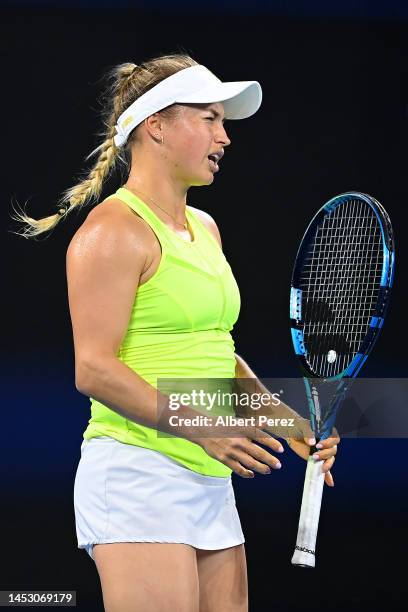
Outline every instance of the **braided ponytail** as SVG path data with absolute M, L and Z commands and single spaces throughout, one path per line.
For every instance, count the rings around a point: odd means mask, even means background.
M 143 63 L 139 66 L 133 63 L 125 63 L 115 66 L 106 76 L 108 85 L 103 95 L 103 122 L 106 129 L 99 135 L 103 137 L 103 142 L 84 159 L 88 160 L 98 153 L 98 158 L 91 169 L 80 182 L 69 188 L 63 193 L 58 202 L 58 212 L 53 215 L 37 220 L 27 215 L 25 211 L 14 211 L 16 216 L 10 215 L 14 220 L 23 224 L 22 230 L 18 232 L 11 232 L 26 238 L 35 237 L 42 233 L 53 229 L 61 219 L 74 209 L 98 200 L 102 191 L 104 182 L 109 177 L 119 160 L 125 167 L 125 172 L 129 174 L 131 159 L 131 145 L 135 137 L 137 126 L 131 133 L 124 148 L 115 146 L 114 138 L 116 131 L 115 126 L 119 117 L 135 100 L 164 79 L 180 70 L 198 64 L 189 55 L 181 53 L 176 54 L 158 56 Z M 160 112 L 169 117 L 174 113 L 174 109 L 170 107 Z

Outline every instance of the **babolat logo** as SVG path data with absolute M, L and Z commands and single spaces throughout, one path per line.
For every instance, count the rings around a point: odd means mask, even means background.
M 124 120 L 122 124 L 122 128 L 124 128 L 128 125 L 133 121 L 133 117 L 131 116 L 130 116 Z

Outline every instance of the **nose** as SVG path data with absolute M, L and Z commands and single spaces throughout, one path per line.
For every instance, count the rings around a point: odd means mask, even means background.
M 224 144 L 224 146 L 227 146 L 231 144 L 231 141 L 228 136 L 226 132 L 225 128 L 223 124 L 220 124 L 220 133 L 218 137 L 218 141 L 220 141 L 221 140 Z

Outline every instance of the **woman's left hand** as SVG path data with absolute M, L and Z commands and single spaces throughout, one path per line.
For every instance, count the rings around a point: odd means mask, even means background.
M 334 430 L 335 435 L 320 441 L 317 445 L 317 451 L 313 456 L 316 461 L 323 461 L 322 470 L 325 474 L 325 483 L 330 486 L 334 486 L 334 481 L 330 469 L 333 465 L 335 460 L 335 456 L 337 452 L 337 444 L 341 441 L 336 430 Z M 286 440 L 291 449 L 298 455 L 307 461 L 310 454 L 310 447 L 315 444 L 315 440 L 312 438 L 304 438 L 303 440 L 292 438 L 287 438 Z

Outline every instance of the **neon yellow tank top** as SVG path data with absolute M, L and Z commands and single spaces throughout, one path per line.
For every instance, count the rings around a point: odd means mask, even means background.
M 119 198 L 148 223 L 156 235 L 161 245 L 162 254 L 159 266 L 153 276 L 138 287 L 126 333 L 116 356 L 156 389 L 158 378 L 235 378 L 235 345 L 230 333 L 238 317 L 240 308 L 240 296 L 238 287 L 230 267 L 216 239 L 187 205 L 186 214 L 194 239 L 188 242 L 174 232 L 137 196 L 122 186 L 109 198 Z M 183 438 L 168 435 L 160 437 L 157 430 L 139 424 L 120 415 L 91 397 L 91 417 L 83 436 L 86 440 L 98 436 L 110 436 L 122 442 L 159 451 L 192 470 L 205 475 L 228 477 L 232 470 L 208 455 L 200 446 Z

